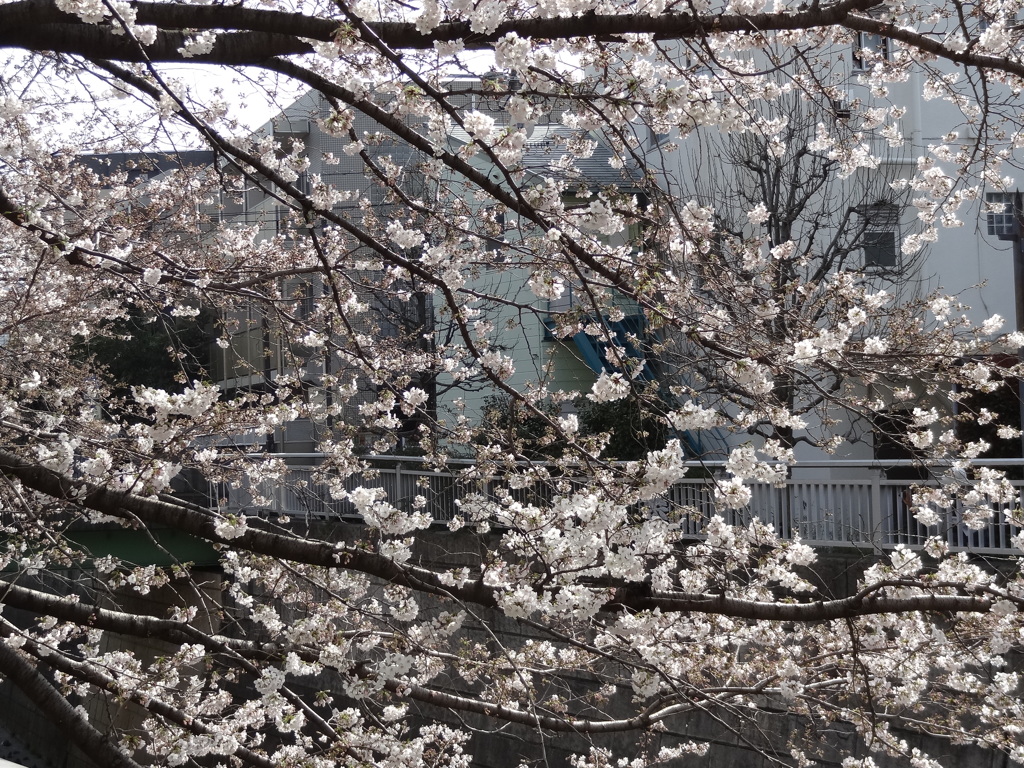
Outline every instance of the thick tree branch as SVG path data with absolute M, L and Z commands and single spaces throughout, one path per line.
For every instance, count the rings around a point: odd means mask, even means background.
M 180 709 L 150 695 L 126 686 L 124 681 L 119 681 L 94 665 L 75 660 L 51 649 L 46 648 L 34 640 L 26 639 L 23 648 L 43 663 L 75 679 L 86 682 L 101 691 L 127 699 L 151 713 L 194 734 L 207 735 L 215 732 L 195 717 L 187 714 Z M 246 763 L 257 768 L 274 768 L 275 763 L 251 750 L 238 746 L 233 753 Z M 0 633 L 6 638 L 14 636 L 14 628 L 6 622 L 0 625 Z M 117 765 L 106 762 L 107 756 L 103 755 L 104 760 L 101 765 Z M 54 695 L 63 700 L 55 690 Z
M 587 14 L 582 17 L 523 19 L 502 23 L 490 34 L 473 33 L 469 22 L 444 23 L 426 35 L 419 32 L 414 23 L 380 22 L 368 25 L 393 49 L 430 49 L 435 42 L 465 41 L 466 49 L 487 49 L 509 32 L 536 39 L 576 38 L 584 32 L 589 37 L 607 41 L 622 40 L 625 34 L 651 34 L 660 39 L 700 38 L 712 33 L 788 31 L 843 24 L 852 13 L 865 11 L 877 4 L 870 0 L 845 0 L 825 7 L 818 6 L 793 13 L 731 14 L 696 16 L 688 14 Z M 52 0 L 29 0 L 0 7 L 0 46 L 38 48 L 118 59 L 123 49 L 127 61 L 144 61 L 139 51 L 130 52 L 131 42 L 112 34 L 111 30 L 85 23 L 60 11 Z M 138 23 L 154 25 L 163 30 L 231 30 L 324 41 L 333 40 L 343 26 L 340 21 L 283 12 L 223 5 L 195 6 L 187 4 L 135 2 Z M 247 52 L 253 64 L 270 55 L 309 52 L 309 45 L 293 39 L 293 50 L 279 50 L 274 54 L 258 54 L 258 46 L 269 41 L 255 36 L 231 42 L 193 60 L 227 63 L 244 63 L 237 59 Z M 146 49 L 150 61 L 183 60 L 177 50 L 185 36 L 171 35 Z M 101 37 L 76 37 L 74 29 L 91 28 L 111 41 L 106 50 L 72 50 L 76 45 L 93 46 Z M 49 45 L 18 44 L 17 39 L 43 41 L 43 28 L 52 37 Z
M 262 66 L 270 57 L 307 54 L 313 51 L 307 40 L 330 41 L 344 31 L 341 21 L 285 12 L 228 5 L 195 6 L 183 3 L 135 3 L 138 23 L 158 26 L 157 40 L 143 51 L 127 36 L 116 34 L 112 27 L 91 25 L 60 11 L 52 0 L 26 0 L 0 6 L 0 48 L 49 51 L 130 62 L 205 62 L 214 64 Z M 793 12 L 696 16 L 688 14 L 589 14 L 585 16 L 508 20 L 486 35 L 472 32 L 469 22 L 445 23 L 424 36 L 412 22 L 369 23 L 369 27 L 392 49 L 429 49 L 437 42 L 462 41 L 468 50 L 488 49 L 508 33 L 535 39 L 570 39 L 586 33 L 588 37 L 607 42 L 623 41 L 628 34 L 651 34 L 658 40 L 701 39 L 711 34 L 783 32 L 836 26 L 877 34 L 929 54 L 969 67 L 984 68 L 1024 77 L 1024 64 L 1012 58 L 949 49 L 939 38 L 869 17 L 865 12 L 878 4 L 873 0 L 846 0 L 828 6 L 817 5 Z M 210 52 L 186 57 L 180 50 L 194 30 L 222 31 Z
M 154 43 L 142 51 L 134 41 L 126 36 L 114 34 L 110 29 L 90 25 L 62 24 L 35 24 L 17 29 L 7 28 L 0 30 L 0 48 L 15 48 L 40 51 L 46 50 L 90 58 L 109 58 L 126 62 L 204 62 L 235 66 L 258 66 L 267 58 L 277 55 L 298 55 L 311 53 L 313 49 L 309 44 L 290 36 L 264 32 L 227 33 L 219 37 L 210 53 L 187 57 L 179 51 L 186 43 L 191 35 L 174 32 L 159 32 Z
M 175 644 L 199 642 L 213 652 L 228 649 L 247 658 L 280 659 L 281 655 L 250 642 L 219 636 L 208 636 L 180 622 L 90 606 L 8 583 L 3 589 L 0 600 L 3 604 L 97 629 L 134 637 L 156 639 Z M 447 709 L 486 715 L 505 721 L 558 732 L 609 733 L 649 727 L 662 718 L 678 711 L 677 707 L 649 710 L 631 718 L 600 720 L 589 718 L 561 718 L 512 709 L 498 703 L 450 693 L 402 680 L 387 679 L 384 683 L 385 688 L 400 697 Z M 197 734 L 209 733 L 210 729 L 172 705 L 126 689 L 113 678 L 94 666 L 55 654 L 39 654 L 35 641 L 27 640 L 26 647 L 56 669 L 118 696 L 125 696 L 149 711 Z M 238 755 L 253 765 L 268 766 L 266 759 L 243 749 Z M 292 649 L 308 661 L 315 661 L 317 656 Z M 365 677 L 374 675 L 368 667 L 358 672 Z M 0 627 L 0 633 L 10 636 L 10 630 Z
M 250 528 L 239 537 L 228 539 L 216 534 L 216 517 L 181 506 L 124 492 L 115 491 L 68 477 L 26 461 L 7 451 L 0 450 L 0 471 L 19 480 L 27 486 L 50 497 L 133 522 L 138 521 L 150 526 L 171 528 L 215 543 L 230 544 L 233 548 L 327 568 L 341 567 L 370 575 L 389 582 L 421 591 L 490 606 L 496 605 L 495 591 L 479 582 L 457 587 L 445 586 L 437 574 L 427 569 L 399 564 L 384 556 L 355 547 L 309 540 Z
M 181 506 L 110 489 L 66 477 L 28 462 L 7 451 L 0 451 L 0 471 L 41 493 L 109 515 L 157 527 L 166 526 L 215 543 L 226 544 L 241 550 L 327 568 L 345 568 L 414 590 L 488 607 L 499 606 L 499 590 L 484 584 L 482 577 L 461 586 L 445 584 L 440 574 L 429 569 L 395 562 L 385 556 L 356 547 L 303 539 L 250 528 L 238 538 L 226 539 L 216 533 L 216 518 Z M 866 592 L 848 598 L 802 603 L 761 602 L 716 595 L 692 595 L 680 593 L 650 593 L 628 586 L 620 588 L 600 609 L 607 613 L 647 610 L 702 613 L 752 620 L 814 622 L 872 615 L 930 611 L 972 613 L 987 613 L 995 601 L 988 596 L 965 594 L 953 595 L 925 593 L 908 597 L 885 597 Z
M 10 583 L 0 584 L 0 604 L 62 621 L 133 637 L 161 640 L 172 644 L 201 643 L 214 651 L 227 650 L 248 658 L 265 659 L 278 658 L 273 650 L 264 648 L 255 643 L 219 635 L 211 635 L 194 628 L 186 623 L 149 615 L 125 612 L 104 608 Z
M 64 731 L 70 740 L 98 765 L 107 768 L 142 768 L 131 757 L 126 754 L 108 737 L 92 726 L 85 717 L 72 706 L 53 686 L 21 653 L 6 642 L 0 642 L 0 673 L 15 684 L 44 714 L 48 719 Z

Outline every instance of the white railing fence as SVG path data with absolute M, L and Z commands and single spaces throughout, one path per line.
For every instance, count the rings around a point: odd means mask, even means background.
M 989 553 L 1010 552 L 1012 536 L 1019 530 L 1008 522 L 1009 513 L 1020 506 L 1023 481 L 1011 481 L 1018 490 L 1015 505 L 993 505 L 995 513 L 981 530 L 972 530 L 962 523 L 960 502 L 943 511 L 944 523 L 930 528 L 919 524 L 910 508 L 911 486 L 934 485 L 938 481 L 886 479 L 884 470 L 875 462 L 838 461 L 800 464 L 801 478 L 787 480 L 782 487 L 754 483 L 750 506 L 740 510 L 725 509 L 715 501 L 714 488 L 722 467 L 706 463 L 695 469 L 702 475 L 680 481 L 659 498 L 645 504 L 637 513 L 658 515 L 677 522 L 685 534 L 699 537 L 711 515 L 718 514 L 731 524 L 744 524 L 754 517 L 772 525 L 782 538 L 798 538 L 812 545 L 888 548 L 900 544 L 920 547 L 930 536 L 940 536 L 951 549 Z M 403 457 L 374 457 L 367 460 L 373 470 L 340 481 L 346 491 L 361 487 L 382 488 L 391 504 L 408 509 L 420 502 L 437 523 L 447 523 L 457 512 L 456 500 L 474 492 L 495 498 L 509 496 L 523 503 L 543 504 L 589 484 L 586 478 L 558 478 L 513 490 L 501 481 L 479 476 L 470 463 L 451 462 L 451 471 L 430 471 L 414 459 Z M 262 483 L 255 487 L 229 488 L 221 485 L 210 491 L 222 511 L 283 515 L 312 519 L 359 519 L 350 501 L 332 498 L 314 453 L 286 456 L 292 465 L 284 479 Z M 826 476 L 839 467 L 845 479 L 831 479 Z M 900 463 L 884 462 L 887 470 Z

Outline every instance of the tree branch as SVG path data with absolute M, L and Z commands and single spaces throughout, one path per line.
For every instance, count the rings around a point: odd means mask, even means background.
M 70 740 L 98 765 L 111 768 L 142 768 L 135 761 L 105 735 L 92 726 L 84 716 L 76 710 L 22 654 L 6 642 L 0 642 L 0 673 L 15 684 L 44 714 L 48 719 L 64 731 Z
M 138 23 L 158 26 L 157 40 L 143 51 L 128 36 L 116 34 L 115 28 L 89 24 L 59 10 L 53 0 L 27 0 L 0 6 L 0 48 L 50 51 L 130 62 L 180 62 L 262 66 L 269 57 L 308 54 L 314 50 L 307 40 L 332 41 L 343 28 L 336 20 L 291 13 L 229 5 L 198 6 L 184 3 L 135 2 Z M 372 22 L 367 25 L 393 50 L 431 49 L 435 42 L 462 41 L 467 50 L 489 49 L 507 33 L 535 39 L 569 39 L 581 36 L 581 30 L 597 41 L 622 42 L 627 34 L 649 34 L 658 40 L 702 39 L 711 34 L 783 32 L 837 26 L 854 31 L 868 31 L 958 64 L 1004 72 L 1024 77 L 1024 64 L 1009 58 L 950 49 L 936 38 L 870 17 L 866 12 L 878 3 L 874 0 L 846 0 L 825 6 L 814 4 L 800 11 L 744 15 L 728 14 L 702 16 L 687 14 L 587 14 L 583 16 L 523 19 L 502 22 L 492 33 L 474 33 L 469 22 L 443 23 L 424 36 L 413 22 Z M 194 31 L 221 31 L 210 52 L 187 57 L 179 51 Z
M 19 480 L 28 487 L 62 501 L 76 504 L 109 515 L 158 527 L 163 525 L 218 544 L 230 544 L 233 548 L 316 566 L 348 569 L 421 592 L 493 608 L 498 607 L 499 590 L 483 583 L 482 577 L 461 586 L 444 584 L 439 573 L 426 568 L 408 565 L 358 547 L 308 540 L 250 528 L 237 538 L 226 539 L 215 533 L 216 518 L 175 504 L 108 489 L 79 480 L 73 480 L 48 469 L 31 464 L 12 453 L 0 449 L 0 471 Z M 715 595 L 696 595 L 669 592 L 645 594 L 633 584 L 616 589 L 614 596 L 600 607 L 603 613 L 649 610 L 702 613 L 752 620 L 815 622 L 881 614 L 896 614 L 926 611 L 973 613 L 988 613 L 994 601 L 991 597 L 968 594 L 952 595 L 924 594 L 908 597 L 885 597 L 863 592 L 848 598 L 802 603 L 762 602 Z

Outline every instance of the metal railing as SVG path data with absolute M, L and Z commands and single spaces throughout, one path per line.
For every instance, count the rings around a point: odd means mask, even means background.
M 661 516 L 678 524 L 685 535 L 699 537 L 713 514 L 721 515 L 730 524 L 745 524 L 755 517 L 773 526 L 782 539 L 796 538 L 817 546 L 888 548 L 898 545 L 921 546 L 931 537 L 938 536 L 954 551 L 1004 553 L 1012 550 L 1011 537 L 1020 530 L 1009 521 L 1010 512 L 1020 507 L 1023 481 L 1010 481 L 1018 489 L 1015 504 L 993 504 L 994 513 L 985 526 L 976 530 L 962 523 L 963 503 L 958 501 L 940 512 L 942 524 L 928 528 L 918 522 L 912 509 L 911 490 L 916 485 L 937 485 L 939 480 L 888 479 L 885 472 L 902 463 L 897 461 L 877 462 L 839 461 L 800 463 L 800 477 L 787 479 L 783 485 L 751 484 L 751 504 L 739 510 L 727 509 L 715 499 L 716 477 L 723 477 L 721 463 L 703 463 L 698 469 L 703 476 L 683 479 L 661 496 L 642 505 L 637 514 Z M 369 458 L 370 471 L 337 480 L 316 465 L 319 454 L 291 454 L 287 458 L 305 465 L 289 467 L 286 478 L 253 488 L 218 488 L 211 491 L 222 511 L 277 514 L 314 519 L 358 519 L 358 514 L 349 500 L 332 498 L 329 485 L 350 491 L 359 487 L 384 489 L 388 503 L 403 509 L 424 509 L 437 523 L 447 523 L 458 511 L 457 501 L 471 493 L 495 499 L 510 497 L 519 503 L 543 504 L 591 484 L 587 478 L 558 477 L 532 483 L 524 488 L 513 488 L 499 478 L 481 476 L 471 462 L 449 461 L 450 471 L 431 471 L 413 458 L 380 456 Z M 828 476 L 838 468 L 847 476 L 837 480 Z M 931 469 L 936 478 L 942 476 L 942 467 Z M 1021 464 L 1010 460 L 985 464 Z

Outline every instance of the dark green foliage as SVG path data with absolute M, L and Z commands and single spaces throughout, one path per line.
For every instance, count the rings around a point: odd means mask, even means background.
M 553 404 L 541 405 L 540 408 L 547 418 L 530 413 L 521 403 L 503 395 L 496 395 L 486 399 L 483 410 L 483 422 L 486 438 L 500 440 L 513 447 L 516 453 L 522 457 L 533 460 L 556 458 L 562 454 L 563 450 L 562 446 L 551 441 L 548 420 L 557 417 L 557 409 Z
M 583 398 L 576 401 L 582 434 L 610 433 L 610 440 L 603 455 L 607 458 L 626 461 L 643 458 L 648 452 L 664 448 L 669 437 L 667 425 L 651 413 L 645 411 L 635 397 L 613 402 L 595 403 Z
M 111 385 L 115 396 L 128 396 L 132 387 L 143 386 L 163 389 L 174 392 L 181 391 L 186 383 L 207 377 L 209 338 L 208 330 L 212 322 L 212 314 L 204 311 L 196 318 L 175 318 L 165 314 L 144 316 L 142 312 L 134 309 L 128 317 L 108 321 L 101 329 L 102 335 L 96 335 L 78 345 L 80 358 L 92 360 Z
M 959 404 L 959 415 L 957 427 L 957 434 L 960 439 L 971 442 L 984 439 L 991 446 L 980 458 L 1019 458 L 1023 455 L 1021 438 L 1000 438 L 997 433 L 999 426 L 1021 427 L 1019 385 L 1016 379 L 1006 378 L 994 391 L 986 393 L 973 392 Z M 990 423 L 984 424 L 978 422 L 978 415 L 983 407 L 996 414 Z M 1016 467 L 1004 468 L 1012 479 L 1021 479 L 1021 469 Z

